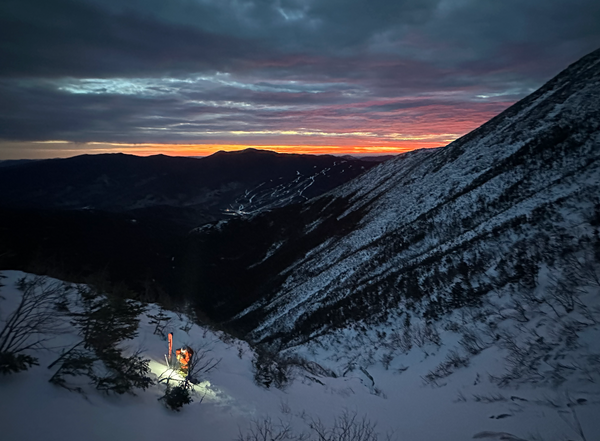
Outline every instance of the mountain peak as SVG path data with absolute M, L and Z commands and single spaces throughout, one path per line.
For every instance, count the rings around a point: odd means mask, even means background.
M 239 156 L 260 155 L 279 155 L 281 154 L 271 150 L 251 148 L 245 148 L 247 149 L 230 151 L 220 150 L 216 152 L 210 156 Z

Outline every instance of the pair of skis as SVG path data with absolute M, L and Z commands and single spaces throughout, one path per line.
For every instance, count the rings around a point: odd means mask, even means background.
M 173 369 L 175 368 L 172 355 L 173 353 L 173 334 L 169 332 L 168 337 L 168 356 L 166 353 L 165 357 L 167 364 L 169 368 Z

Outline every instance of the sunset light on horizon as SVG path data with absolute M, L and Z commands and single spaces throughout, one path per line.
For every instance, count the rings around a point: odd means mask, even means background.
M 169 156 L 198 157 L 208 156 L 220 151 L 232 152 L 248 149 L 267 150 L 279 153 L 293 154 L 370 156 L 395 155 L 422 148 L 436 148 L 444 146 L 436 143 L 424 141 L 402 146 L 396 145 L 361 145 L 269 145 L 215 144 L 130 144 L 94 142 L 86 143 L 74 143 L 67 141 L 42 141 L 38 142 L 5 143 L 4 147 L 5 151 L 3 159 L 37 159 L 66 158 L 81 154 L 94 154 L 121 153 L 139 156 L 147 156 L 163 154 Z

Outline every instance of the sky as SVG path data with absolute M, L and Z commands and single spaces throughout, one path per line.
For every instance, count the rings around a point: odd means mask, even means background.
M 443 146 L 485 122 L 600 45 L 600 2 L 593 0 L 91 0 L 1 0 L 0 5 L 0 159 L 63 157 L 86 153 L 116 152 L 200 156 L 219 151 L 254 147 L 294 153 L 394 154 L 418 148 Z

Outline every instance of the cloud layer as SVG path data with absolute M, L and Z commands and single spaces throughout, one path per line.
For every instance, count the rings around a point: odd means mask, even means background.
M 482 123 L 534 89 L 572 62 L 600 45 L 600 2 L 589 0 L 570 0 L 481 2 L 476 0 L 164 0 L 4 0 L 0 6 L 0 135 L 0 149 L 19 142 L 67 140 L 85 151 L 87 142 L 122 144 L 148 143 L 157 144 L 314 145 L 396 148 L 444 145 Z

